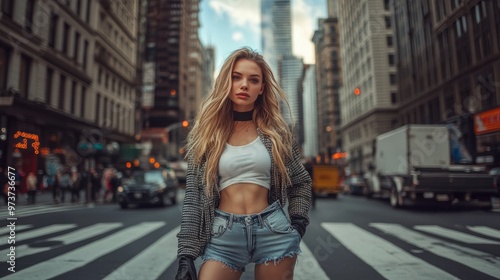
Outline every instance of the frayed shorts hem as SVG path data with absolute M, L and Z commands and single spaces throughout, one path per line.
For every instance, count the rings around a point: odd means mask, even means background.
M 215 261 L 221 263 L 226 267 L 228 267 L 233 270 L 236 271 L 241 272 L 245 272 L 245 267 L 241 268 L 238 267 L 234 265 L 229 263 L 226 261 L 217 258 L 211 257 L 207 257 L 209 258 L 204 258 L 202 259 L 204 264 L 207 261 Z
M 283 260 L 288 257 L 292 258 L 298 256 L 301 252 L 300 248 L 299 250 L 292 252 L 286 254 L 280 257 L 277 257 L 267 258 L 263 260 L 256 261 L 255 264 L 258 265 L 262 264 L 267 265 L 268 265 L 268 262 L 273 261 L 274 263 L 274 265 L 276 265 Z

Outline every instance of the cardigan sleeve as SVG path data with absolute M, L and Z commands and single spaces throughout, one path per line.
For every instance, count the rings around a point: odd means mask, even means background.
M 192 162 L 192 160 L 188 160 L 188 165 L 186 177 L 186 191 L 182 211 L 180 231 L 177 235 L 178 241 L 178 257 L 182 255 L 191 257 L 191 258 L 196 259 L 201 253 L 202 247 L 200 235 L 200 230 L 202 218 L 202 207 L 203 205 L 201 196 L 202 194 L 196 182 L 198 181 L 196 167 Z
M 287 189 L 287 195 L 289 203 L 288 211 L 291 219 L 299 219 L 304 221 L 304 226 L 309 225 L 309 219 L 308 214 L 311 203 L 311 195 L 312 181 L 310 176 L 303 165 L 301 161 L 299 150 L 296 141 L 293 141 L 292 149 L 293 151 L 293 157 L 287 162 L 288 171 L 289 177 L 290 175 L 291 185 Z

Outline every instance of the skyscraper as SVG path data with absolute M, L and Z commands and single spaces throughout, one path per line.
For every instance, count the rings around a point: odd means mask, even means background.
M 286 107 L 282 108 L 286 120 L 290 126 L 295 126 L 294 132 L 297 139 L 303 139 L 302 134 L 302 125 L 300 122 L 299 111 L 301 99 L 299 99 L 298 88 L 298 82 L 302 75 L 303 67 L 302 59 L 292 55 L 292 38 L 291 9 L 290 0 L 263 0 L 261 5 L 262 23 L 262 46 L 264 58 L 268 61 L 275 75 L 286 94 L 290 107 L 290 113 Z

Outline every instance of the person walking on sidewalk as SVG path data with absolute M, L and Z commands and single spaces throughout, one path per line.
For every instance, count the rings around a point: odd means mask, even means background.
M 38 181 L 37 177 L 33 172 L 29 172 L 29 176 L 28 174 L 26 181 L 28 194 L 28 204 L 35 204 L 36 198 L 36 194 L 38 190 L 37 185 L 38 185 Z

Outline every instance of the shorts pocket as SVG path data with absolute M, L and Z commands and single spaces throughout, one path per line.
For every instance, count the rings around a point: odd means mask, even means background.
M 227 219 L 226 219 L 222 217 L 215 217 L 213 222 L 211 236 L 212 238 L 216 238 L 222 236 L 227 229 L 228 223 Z
M 292 232 L 292 228 L 291 225 L 286 216 L 281 209 L 277 209 L 277 210 L 270 214 L 264 221 L 264 223 L 269 230 L 275 233 L 282 234 L 284 234 Z

